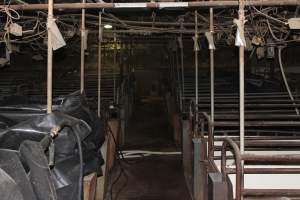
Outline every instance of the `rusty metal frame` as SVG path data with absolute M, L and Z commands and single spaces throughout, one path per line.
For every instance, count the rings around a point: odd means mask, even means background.
M 246 168 L 241 164 L 245 161 L 251 161 L 263 163 L 270 162 L 277 163 L 275 162 L 286 163 L 291 163 L 300 162 L 300 154 L 272 155 L 257 155 L 246 153 L 241 153 L 237 143 L 229 138 L 225 138 L 222 146 L 221 163 L 221 170 L 224 178 L 226 178 L 227 174 L 236 174 L 236 200 L 241 200 L 245 196 L 270 196 L 274 197 L 279 196 L 300 196 L 300 190 L 294 189 L 248 189 L 244 188 L 244 174 L 267 174 L 265 173 L 274 174 L 300 174 L 300 168 L 276 168 L 272 167 L 266 168 Z M 226 153 L 229 149 L 233 154 L 235 162 L 235 169 L 231 169 L 226 168 L 226 160 L 227 158 Z M 255 141 L 260 143 L 263 147 L 265 142 L 270 147 L 276 147 L 278 144 L 278 142 L 273 143 L 273 141 Z M 297 146 L 300 147 L 300 142 L 296 142 Z M 230 149 L 226 148 L 229 147 Z

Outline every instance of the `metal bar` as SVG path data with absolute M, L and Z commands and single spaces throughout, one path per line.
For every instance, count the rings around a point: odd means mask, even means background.
M 266 119 L 270 120 L 274 119 L 291 120 L 300 120 L 300 117 L 294 114 L 290 115 L 291 114 L 260 114 L 254 113 L 256 114 L 247 114 L 245 117 L 245 119 L 252 120 L 257 120 L 262 119 L 262 120 Z M 231 120 L 238 119 L 238 115 L 236 114 L 217 114 L 215 118 L 217 121 L 217 119 L 222 120 Z
M 198 97 L 199 99 L 198 92 L 198 60 L 198 53 L 199 49 L 197 48 L 198 44 L 198 13 L 196 9 L 195 12 L 195 31 L 194 42 L 195 60 L 195 108 L 196 114 L 198 111 Z M 196 115 L 196 124 L 198 124 L 198 115 Z M 195 132 L 196 135 L 198 133 L 196 132 Z M 196 125 L 195 127 L 197 127 Z M 197 129 L 195 130 L 197 131 Z
M 206 115 L 205 116 L 205 117 L 208 122 L 208 158 L 210 159 L 214 157 L 214 139 L 215 139 L 214 135 L 214 131 L 212 131 L 212 128 L 213 126 L 210 120 L 210 117 Z
M 248 103 L 243 105 L 245 106 L 243 107 L 254 108 L 293 108 L 299 106 L 299 104 L 287 104 L 273 103 L 267 104 L 269 103 L 260 103 L 262 104 L 254 103 Z M 229 103 L 222 103 L 224 104 L 219 103 L 214 106 L 217 107 L 225 109 L 231 108 L 229 109 L 236 108 L 239 106 L 237 104 Z M 210 103 L 204 103 L 197 106 L 200 108 L 208 108 L 210 107 Z
M 244 151 L 244 135 L 245 129 L 244 124 L 245 118 L 244 120 L 245 100 L 244 75 L 244 47 L 242 44 L 239 48 L 239 75 L 240 95 L 240 150 L 243 155 Z M 244 12 L 244 0 L 239 0 L 239 19 L 241 22 L 240 34 L 243 36 L 244 34 L 244 23 L 245 19 Z
M 239 87 L 240 98 L 239 96 L 240 102 L 240 153 L 244 155 L 245 143 L 244 145 L 245 137 L 245 100 L 244 73 L 244 52 L 245 48 L 242 44 L 239 48 Z M 239 0 L 239 19 L 241 23 L 240 31 L 240 35 L 244 37 L 244 32 L 245 12 L 244 10 L 245 4 L 244 0 Z M 244 163 L 242 160 L 241 165 L 241 178 L 240 187 L 244 189 L 244 175 L 243 171 L 244 167 Z M 240 197 L 242 200 L 244 199 L 242 193 Z
M 99 30 L 98 47 L 98 106 L 97 104 L 98 108 L 98 117 L 100 117 L 101 107 L 101 67 L 102 61 L 101 62 L 102 57 L 101 59 L 102 54 L 101 50 L 102 38 L 102 12 L 99 12 Z
M 47 61 L 47 113 L 51 113 L 52 111 L 52 81 L 53 63 L 53 58 L 52 39 L 52 35 L 51 35 L 49 27 L 48 28 L 48 43 L 47 41 L 48 47 L 47 51 L 48 49 L 47 56 L 48 54 Z M 48 3 L 48 25 L 53 19 L 53 0 L 49 0 Z
M 300 154 L 296 154 L 278 155 L 256 155 L 247 153 L 242 155 L 241 154 L 242 160 L 248 161 L 265 162 L 300 162 Z
M 274 149 L 278 148 L 287 147 L 282 149 L 284 150 L 288 148 L 299 147 L 300 147 L 300 143 L 299 139 L 297 142 L 297 138 L 296 138 L 289 136 L 288 140 L 286 137 L 284 140 L 284 138 L 280 140 L 276 140 L 272 139 L 275 137 L 269 138 L 269 140 L 265 140 L 265 141 L 260 139 L 258 140 L 246 141 L 246 143 L 245 143 L 247 147 L 265 147 L 263 148 L 268 149 L 271 147 Z M 277 139 L 277 137 L 275 138 Z
M 274 196 L 280 197 L 284 196 L 285 197 L 299 197 L 300 195 L 300 190 L 294 189 L 243 189 L 242 193 L 243 193 L 244 196 L 269 196 L 276 197 Z
M 85 38 L 87 37 L 85 27 L 85 16 L 86 10 L 84 9 L 82 9 L 81 30 L 81 54 L 80 71 L 80 90 L 82 94 L 84 91 L 84 86 L 85 76 L 84 72 L 85 64 Z M 82 0 L 82 3 L 86 3 L 86 0 Z
M 72 10 L 81 9 L 101 9 L 105 8 L 116 9 L 129 9 L 136 8 L 134 9 L 157 8 L 159 9 L 164 8 L 193 8 L 224 7 L 235 7 L 239 6 L 238 1 L 225 1 L 217 0 L 215 1 L 205 1 L 183 2 L 143 2 L 145 3 L 140 2 L 132 3 L 94 3 L 64 3 L 54 4 L 54 9 L 74 9 Z M 300 0 L 247 0 L 244 5 L 247 6 L 295 6 L 300 4 Z M 19 4 L 17 5 L 9 5 L 10 8 L 16 10 L 48 10 L 48 4 Z M 0 9 L 2 9 L 8 5 L 0 5 Z M 132 10 L 133 12 L 136 10 Z
M 260 121 L 246 121 L 246 123 L 244 123 L 244 126 L 251 127 L 276 127 L 274 126 L 281 127 L 292 127 L 290 126 L 296 127 L 294 126 L 300 127 L 300 122 L 298 121 L 264 121 L 258 120 Z M 219 126 L 223 127 L 227 127 L 240 126 L 239 122 L 237 121 L 226 121 L 224 122 L 214 122 L 214 124 L 212 124 L 216 127 Z
M 215 110 L 214 95 L 215 91 L 214 90 L 214 84 L 215 80 L 214 75 L 214 49 L 210 49 L 210 101 L 211 111 L 210 109 L 211 122 L 214 123 Z M 213 35 L 214 29 L 213 8 L 211 8 L 209 9 L 210 15 L 210 31 Z M 214 128 L 212 125 L 212 132 L 214 132 Z
M 300 172 L 300 168 L 244 168 L 244 174 L 299 174 Z M 234 168 L 226 168 L 226 173 L 229 174 L 236 174 L 236 169 Z
M 229 149 L 233 152 L 234 160 L 235 158 L 236 172 L 236 200 L 241 200 L 243 199 L 242 194 L 242 189 L 244 188 L 243 179 L 244 179 L 243 172 L 243 168 L 241 154 L 239 148 L 235 142 L 231 139 L 229 138 L 225 138 L 225 139 L 222 146 L 221 155 L 221 170 L 223 175 L 224 181 L 227 177 L 226 170 L 226 163 L 227 155 L 226 157 L 227 150 L 227 146 L 228 146 L 232 147 Z
M 181 83 L 180 72 L 179 58 L 178 53 L 178 47 L 176 46 L 175 56 L 176 62 L 176 70 L 177 74 L 176 79 L 177 77 L 176 84 L 177 82 L 176 87 L 177 88 L 178 86 L 179 90 L 179 91 L 183 91 L 182 90 L 181 86 L 182 87 Z M 182 111 L 182 103 L 181 98 L 182 100 L 181 96 L 182 98 L 181 92 L 179 92 L 179 95 L 177 95 L 177 98 L 179 102 L 180 107 L 180 111 Z M 177 39 L 176 37 L 174 42 L 176 43 L 176 39 Z
M 182 32 L 180 35 L 181 45 L 180 43 L 180 48 L 181 64 L 181 80 L 182 86 L 181 84 L 182 88 L 181 101 L 181 106 L 183 106 L 183 97 L 185 93 L 185 85 L 184 70 L 184 54 L 183 45 L 183 41 Z
M 269 96 L 265 96 L 265 99 L 250 99 L 246 97 L 245 96 L 247 103 L 270 103 L 287 104 L 294 104 L 294 103 L 299 105 L 300 103 L 300 101 L 298 100 L 293 101 L 286 99 L 272 99 L 267 97 Z M 228 98 L 224 98 L 216 97 L 215 103 L 237 103 L 237 99 L 234 97 L 231 98 L 233 99 Z M 205 97 L 199 97 L 200 101 L 204 103 L 209 103 L 210 101 L 211 100 Z M 263 96 L 259 98 L 264 98 Z M 297 106 L 296 104 L 295 106 Z
M 114 104 L 116 101 L 116 61 L 117 57 L 116 59 L 117 53 L 117 46 L 116 37 L 116 33 L 114 33 L 114 50 L 113 54 L 114 52 L 113 57 L 114 55 L 113 60 L 113 90 Z

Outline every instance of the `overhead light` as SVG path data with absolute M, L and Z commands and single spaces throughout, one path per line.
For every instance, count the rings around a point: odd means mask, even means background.
M 112 29 L 112 25 L 110 24 L 105 24 L 104 27 L 106 29 Z

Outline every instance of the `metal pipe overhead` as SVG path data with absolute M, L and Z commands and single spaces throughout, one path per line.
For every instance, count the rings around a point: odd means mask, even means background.
M 215 1 L 205 1 L 183 2 L 147 2 L 143 3 L 139 2 L 135 3 L 103 3 L 105 2 L 97 3 L 64 3 L 54 4 L 54 9 L 60 9 L 58 10 L 67 9 L 106 9 L 132 9 L 159 8 L 157 9 L 168 8 L 198 8 L 221 7 L 239 7 L 239 1 L 225 1 L 217 0 Z M 300 0 L 248 0 L 243 4 L 246 6 L 295 6 L 300 4 Z M 9 5 L 10 8 L 16 10 L 48 10 L 48 4 L 19 4 L 17 5 Z M 1 5 L 0 8 L 1 9 L 8 5 Z
M 47 61 L 47 113 L 51 113 L 52 111 L 52 80 L 53 62 L 53 58 L 52 39 L 52 35 L 50 31 L 49 26 L 47 30 L 48 32 L 48 42 L 47 40 L 48 49 L 47 56 L 48 54 Z M 52 22 L 53 18 L 53 0 L 49 0 L 48 3 L 48 25 Z

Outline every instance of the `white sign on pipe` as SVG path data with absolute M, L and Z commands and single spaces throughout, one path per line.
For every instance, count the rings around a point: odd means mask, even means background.
M 159 4 L 159 8 L 169 8 L 184 7 L 188 7 L 188 2 L 162 2 L 160 3 Z
M 114 7 L 117 8 L 146 8 L 147 6 L 147 4 L 145 3 L 114 3 Z
M 47 26 L 52 37 L 52 42 L 51 40 L 52 45 L 52 49 L 55 50 L 56 50 L 66 45 L 66 44 L 62 35 L 58 27 L 57 26 L 56 22 L 55 24 L 55 19 L 48 19 L 48 21 Z

